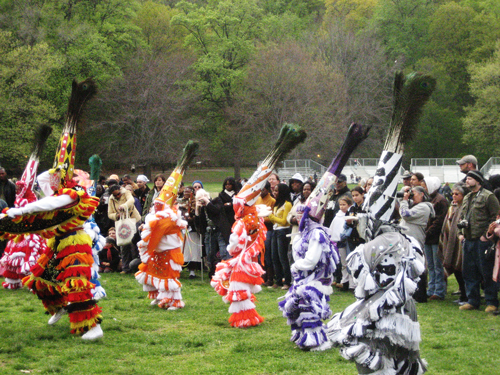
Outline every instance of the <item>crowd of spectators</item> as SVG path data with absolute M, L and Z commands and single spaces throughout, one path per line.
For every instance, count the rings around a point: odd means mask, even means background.
M 403 186 L 398 194 L 396 208 L 392 216 L 392 221 L 404 228 L 404 233 L 415 238 L 426 254 L 426 271 L 420 281 L 414 297 L 417 302 L 443 301 L 447 293 L 447 278 L 454 274 L 460 290 L 454 292 L 461 310 L 479 309 L 481 304 L 481 287 L 484 291 L 485 311 L 496 313 L 499 307 L 498 294 L 500 274 L 500 176 L 494 175 L 487 181 L 477 168 L 477 159 L 468 154 L 456 162 L 465 178 L 451 187 L 448 183 L 442 184 L 438 177 L 425 175 L 417 171 L 405 171 L 402 176 Z M 100 272 L 135 273 L 140 263 L 137 243 L 140 239 L 140 228 L 166 181 L 164 174 L 157 174 L 151 183 L 146 175 L 138 175 L 135 179 L 127 174 L 120 178 L 116 175 L 101 178 L 95 192 L 100 202 L 94 215 L 103 235 L 107 235 L 105 248 L 99 253 Z M 244 183 L 228 176 L 223 182 L 220 192 L 212 195 L 204 189 L 203 181 L 195 180 L 191 185 L 181 186 L 176 204 L 188 224 L 184 237 L 183 251 L 190 278 L 197 278 L 197 272 L 205 267 L 209 277 L 213 275 L 217 262 L 231 258 L 227 249 L 232 226 L 235 220 L 232 200 Z M 294 261 L 289 238 L 297 232 L 307 199 L 316 186 L 316 175 L 305 180 L 298 172 L 288 181 L 282 181 L 274 172 L 269 178 L 257 202 L 268 206 L 273 213 L 264 219 L 267 230 L 264 255 L 259 260 L 265 271 L 264 279 L 266 287 L 287 290 L 292 282 L 290 268 Z M 341 261 L 334 284 L 342 291 L 352 291 L 355 286 L 345 266 L 347 255 L 365 241 L 355 216 L 362 214 L 365 196 L 373 183 L 373 178 L 359 180 L 356 186 L 348 188 L 346 175 L 341 174 L 330 192 L 322 224 L 329 229 L 332 241 L 336 242 Z M 138 231 L 129 245 L 117 246 L 115 222 L 125 216 L 134 218 Z M 4 169 L 0 167 L 0 203 L 11 208 L 15 197 L 15 184 L 8 180 Z

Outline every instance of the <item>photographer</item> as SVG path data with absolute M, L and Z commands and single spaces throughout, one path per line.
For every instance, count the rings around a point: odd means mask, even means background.
M 432 204 L 429 202 L 430 198 L 426 190 L 420 186 L 416 186 L 404 193 L 403 199 L 400 203 L 401 226 L 406 227 L 405 234 L 414 237 L 419 243 L 423 251 L 426 237 L 426 230 L 429 219 L 435 217 L 435 212 Z M 418 285 L 418 289 L 413 296 L 416 301 L 422 303 L 427 302 L 426 285 L 427 287 L 427 274 L 425 273 L 421 275 Z M 411 207 L 409 205 L 409 199 L 413 198 L 413 203 Z
M 484 178 L 480 171 L 472 170 L 467 173 L 466 186 L 472 191 L 464 197 L 462 213 L 458 225 L 460 229 L 459 241 L 463 241 L 463 272 L 468 302 L 458 308 L 462 310 L 469 310 L 478 309 L 480 305 L 480 287 L 483 280 L 486 306 L 485 312 L 493 312 L 497 310 L 499 305 L 498 296 L 498 284 L 492 278 L 494 260 L 485 257 L 485 252 L 492 243 L 486 237 L 490 225 L 495 219 L 500 207 L 498 200 L 492 192 L 483 188 Z

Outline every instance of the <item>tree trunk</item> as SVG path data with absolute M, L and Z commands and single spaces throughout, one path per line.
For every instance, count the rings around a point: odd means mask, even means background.
M 143 172 L 146 177 L 150 180 L 152 180 L 152 176 L 151 175 L 152 171 L 151 164 L 147 163 L 146 163 L 143 168 Z
M 241 166 L 241 162 L 240 158 L 235 158 L 234 161 L 234 165 L 233 163 L 234 169 L 234 177 L 237 182 L 240 178 Z

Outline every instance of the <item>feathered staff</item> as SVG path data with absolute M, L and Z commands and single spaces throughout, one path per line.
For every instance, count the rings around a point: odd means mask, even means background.
M 228 321 L 234 327 L 248 327 L 260 324 L 265 319 L 256 312 L 254 301 L 254 294 L 260 292 L 263 281 L 261 276 L 264 272 L 261 266 L 257 263 L 257 258 L 264 248 L 264 243 L 267 231 L 263 219 L 258 217 L 257 209 L 254 205 L 274 167 L 289 152 L 306 139 L 306 133 L 299 126 L 292 124 L 285 124 L 282 128 L 278 139 L 268 155 L 242 189 L 233 199 L 233 206 L 237 220 L 234 224 L 227 249 L 232 258 L 217 264 L 215 273 L 210 283 L 217 293 L 222 296 L 225 303 L 232 303 L 228 311 L 232 314 Z
M 365 127 L 360 124 L 353 123 L 350 127 L 341 148 L 327 170 L 322 177 L 314 190 L 309 197 L 306 203 L 306 209 L 304 216 L 319 222 L 323 216 L 326 206 L 328 196 L 328 192 L 333 184 L 336 182 L 337 178 L 341 173 L 350 156 L 363 140 L 367 138 L 371 127 Z
M 384 148 L 379 161 L 373 184 L 365 201 L 363 208 L 372 218 L 388 222 L 394 210 L 396 193 L 403 152 L 405 144 L 410 141 L 415 132 L 424 105 L 430 97 L 436 86 L 436 80 L 431 76 L 418 73 L 411 73 L 405 77 L 402 72 L 398 72 L 395 77 L 394 86 L 393 113 Z
M 271 175 L 273 170 L 278 163 L 283 160 L 288 153 L 300 144 L 305 141 L 307 134 L 300 126 L 293 124 L 284 124 L 281 130 L 278 138 L 274 146 L 258 168 L 236 196 L 237 200 L 242 199 L 249 206 L 253 205 L 256 201 L 260 194 L 262 189 L 265 185 L 268 177 Z

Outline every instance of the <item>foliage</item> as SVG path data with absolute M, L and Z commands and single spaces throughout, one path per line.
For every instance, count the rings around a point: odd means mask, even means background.
M 2 139 L 0 146 L 0 158 L 1 164 L 9 167 L 18 173 L 23 170 L 29 154 L 35 129 L 40 125 L 50 123 L 58 118 L 57 108 L 48 99 L 55 89 L 50 85 L 49 79 L 61 62 L 60 58 L 51 54 L 48 45 L 44 43 L 38 43 L 32 46 L 20 45 L 9 32 L 0 31 L 0 119 Z M 55 145 L 53 138 L 48 144 Z
M 491 155 L 498 155 L 500 151 L 499 143 L 500 127 L 500 44 L 498 44 L 494 56 L 484 64 L 478 64 L 472 65 L 470 69 L 471 77 L 471 92 L 475 100 L 474 105 L 467 108 L 466 116 L 464 119 L 464 142 L 474 149 L 476 153 L 485 159 Z

